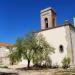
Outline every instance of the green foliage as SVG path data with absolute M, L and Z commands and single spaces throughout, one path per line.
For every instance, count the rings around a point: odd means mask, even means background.
M 8 68 L 8 66 L 4 65 L 0 65 L 0 68 Z
M 69 57 L 65 57 L 62 62 L 63 65 L 62 66 L 63 68 L 67 68 L 70 67 L 70 58 Z
M 49 56 L 48 58 L 47 56 L 46 60 L 46 64 L 45 62 L 46 66 L 47 67 L 51 67 L 52 65 L 52 61 Z
M 39 35 L 36 33 L 32 33 L 28 34 L 22 38 L 17 39 L 16 44 L 16 48 L 13 52 L 13 49 L 10 55 L 11 60 L 15 61 L 13 62 L 20 60 L 22 59 L 20 58 L 23 58 L 27 60 L 28 62 L 28 68 L 30 65 L 30 61 L 32 60 L 34 64 L 37 63 L 41 62 L 40 63 L 44 60 L 45 60 L 48 55 L 49 54 L 54 52 L 54 48 L 50 46 L 47 42 L 46 40 L 45 42 L 45 38 L 40 34 Z
M 19 37 L 16 41 L 16 47 L 14 48 L 15 47 L 11 47 L 9 48 L 10 52 L 9 56 L 8 56 L 10 59 L 12 65 L 16 63 L 16 62 L 21 60 L 22 54 L 21 56 L 22 52 L 22 51 L 21 47 L 22 49 L 21 44 L 22 41 Z
M 0 68 L 8 68 L 8 66 L 1 63 L 0 64 Z
M 16 63 L 18 61 L 18 57 L 16 52 L 13 52 L 9 54 L 9 57 L 12 65 Z
M 40 63 L 48 57 L 48 53 L 49 54 L 54 52 L 54 48 L 48 44 L 48 43 L 45 39 L 42 34 L 39 34 L 36 36 L 37 38 L 36 37 L 37 41 L 36 43 L 37 45 L 38 46 L 36 50 L 38 51 L 35 53 L 34 60 L 33 58 L 34 63 Z
M 23 50 L 22 49 L 22 40 L 23 42 L 22 38 L 17 38 L 16 42 L 15 46 L 16 44 L 16 48 L 14 49 L 14 53 L 15 52 L 17 57 L 17 61 L 20 61 L 22 57 Z

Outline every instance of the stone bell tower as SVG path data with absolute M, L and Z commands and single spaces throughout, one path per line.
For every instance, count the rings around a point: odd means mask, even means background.
M 45 29 L 52 28 L 56 26 L 56 14 L 54 10 L 50 7 L 48 8 L 47 8 L 43 10 L 41 10 L 41 30 Z

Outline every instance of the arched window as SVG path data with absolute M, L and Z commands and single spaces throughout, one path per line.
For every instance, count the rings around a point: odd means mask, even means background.
M 48 28 L 48 18 L 45 18 L 45 28 Z
M 61 54 L 64 50 L 63 45 L 60 45 L 59 48 L 59 52 L 61 52 Z

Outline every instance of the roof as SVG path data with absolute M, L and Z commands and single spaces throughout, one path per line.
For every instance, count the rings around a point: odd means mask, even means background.
M 41 10 L 40 13 L 41 13 L 51 10 L 56 14 L 55 10 L 51 7 L 48 7 L 48 8 Z
M 49 30 L 61 27 L 65 26 L 69 26 L 71 30 L 75 30 L 75 27 L 74 26 L 70 24 L 71 25 L 66 24 L 68 25 L 64 25 L 56 26 L 51 28 L 43 29 L 39 31 L 35 32 L 37 33 L 43 31 Z
M 0 43 L 0 46 L 7 46 L 11 47 L 15 45 L 14 44 L 2 43 Z

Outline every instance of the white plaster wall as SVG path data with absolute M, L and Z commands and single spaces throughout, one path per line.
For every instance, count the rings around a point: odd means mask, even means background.
M 0 59 L 2 63 L 2 64 L 7 65 L 11 64 L 10 63 L 8 56 L 9 54 L 9 49 L 7 49 L 7 48 L 2 46 L 1 48 L 0 46 Z
M 72 43 L 71 37 L 70 26 L 66 26 L 68 27 L 65 27 L 66 31 L 66 41 L 68 42 L 67 49 L 67 57 L 69 57 L 71 61 L 70 64 L 72 67 L 73 63 L 73 58 L 72 49 L 72 45 L 71 41 Z
M 70 56 L 71 56 L 72 59 L 71 50 L 71 47 L 70 34 L 69 30 L 70 32 L 69 27 L 70 26 L 62 26 L 60 27 L 51 29 L 43 31 L 38 32 L 39 35 L 40 33 L 43 34 L 43 35 L 48 43 L 55 48 L 55 53 L 54 53 L 50 55 L 49 55 L 52 61 L 52 65 L 57 65 L 61 66 L 63 64 L 61 63 L 64 57 L 67 56 L 65 57 Z M 2 52 L 0 55 L 0 57 L 3 56 L 5 57 L 6 56 L 9 54 L 9 50 L 4 47 L 2 47 L 1 49 L 0 47 L 0 52 Z M 73 50 L 75 48 L 74 44 L 75 44 L 74 40 L 75 41 L 74 37 L 75 39 L 75 34 L 72 30 L 71 33 L 73 40 L 72 39 L 73 43 Z M 18 65 L 22 65 L 27 66 L 27 61 L 26 60 L 22 60 L 22 61 L 18 63 Z M 60 53 L 59 48 L 60 45 L 63 45 L 64 49 L 64 52 L 62 53 Z M 2 63 L 9 64 L 9 62 L 10 62 L 8 58 L 4 58 L 6 59 L 4 60 L 3 58 L 4 62 Z M 74 64 L 75 62 L 75 55 L 74 57 Z M 75 54 L 75 49 L 74 51 L 74 56 Z M 31 64 L 32 65 L 33 65 L 32 61 Z M 69 48 L 70 50 L 68 50 Z M 8 59 L 8 62 L 7 60 Z
M 68 44 L 68 40 L 66 40 L 67 36 L 66 31 L 66 27 L 68 26 L 63 26 L 61 27 L 60 27 L 52 29 L 39 32 L 39 33 L 43 34 L 43 35 L 48 43 L 54 47 L 55 49 L 55 53 L 51 55 L 50 56 L 52 61 L 52 65 L 60 65 L 61 67 L 62 63 L 61 63 L 64 57 L 67 56 L 67 50 Z M 62 53 L 59 52 L 59 46 L 62 45 L 64 46 L 64 52 Z
M 55 29 L 45 30 L 45 31 L 42 31 L 37 34 L 43 34 L 43 36 L 45 39 L 53 47 L 55 48 L 55 53 L 52 53 L 51 55 L 49 55 L 52 61 L 52 64 L 54 66 L 54 65 L 59 65 L 59 66 L 62 66 L 62 63 L 61 63 L 64 57 L 67 57 L 68 56 L 68 57 L 71 56 L 71 52 L 70 52 L 71 51 L 71 41 L 70 40 L 69 26 L 62 26 L 62 27 L 54 28 Z M 60 53 L 59 48 L 60 45 L 63 45 L 64 48 L 64 52 L 63 53 Z M 19 65 L 24 65 L 27 66 L 27 61 L 26 60 L 22 60 L 22 62 L 19 63 Z M 31 65 L 33 65 L 33 63 L 31 62 Z M 70 50 L 67 50 L 70 49 Z M 70 52 L 70 53 L 69 52 Z
M 73 62 L 75 66 L 75 30 L 73 28 L 71 31 L 71 36 L 72 44 L 73 56 Z

